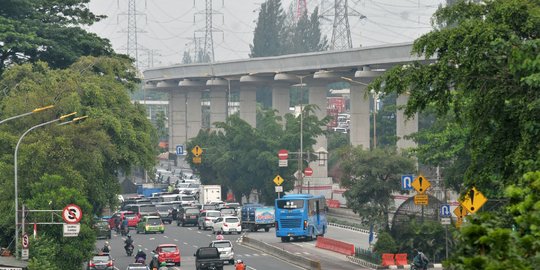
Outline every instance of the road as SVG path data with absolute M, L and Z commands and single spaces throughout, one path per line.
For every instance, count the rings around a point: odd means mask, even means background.
M 171 243 L 178 245 L 181 253 L 181 258 L 182 262 L 181 267 L 172 267 L 169 269 L 195 269 L 195 261 L 193 255 L 198 247 L 206 246 L 216 237 L 209 231 L 198 230 L 197 227 L 177 227 L 174 223 L 170 225 L 166 225 L 165 234 L 136 234 L 133 229 L 130 234 L 134 240 L 135 249 L 134 253 L 141 248 L 147 255 L 147 259 L 151 258 L 151 251 L 160 244 Z M 225 239 L 232 241 L 235 252 L 235 259 L 241 259 L 248 265 L 248 269 L 254 270 L 269 269 L 302 269 L 258 250 L 255 250 L 238 244 L 241 235 L 225 235 Z M 125 238 L 113 232 L 112 240 L 108 240 L 112 248 L 111 254 L 115 261 L 116 268 L 122 270 L 126 269 L 127 265 L 134 261 L 134 257 L 127 257 L 123 248 Z M 102 248 L 106 240 L 98 240 L 95 247 Z M 234 269 L 233 265 L 226 265 L 224 269 Z M 265 234 L 271 234 L 270 232 Z

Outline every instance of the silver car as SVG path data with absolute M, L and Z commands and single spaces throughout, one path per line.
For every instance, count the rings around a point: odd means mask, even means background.
M 230 265 L 234 264 L 234 251 L 233 246 L 231 241 L 227 240 L 216 240 L 211 242 L 210 247 L 216 247 L 220 253 L 220 258 L 221 260 L 229 262 Z

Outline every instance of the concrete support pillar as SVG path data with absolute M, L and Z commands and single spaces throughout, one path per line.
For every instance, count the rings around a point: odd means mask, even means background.
M 252 86 L 242 86 L 239 93 L 240 111 L 240 118 L 249 123 L 252 127 L 256 127 L 256 87 Z
M 214 122 L 225 122 L 228 113 L 227 110 L 227 88 L 223 87 L 216 86 L 211 88 L 210 93 L 210 121 L 211 129 L 215 129 Z
M 279 85 L 273 85 L 272 88 L 272 108 L 278 110 L 278 114 L 277 115 L 283 116 L 287 113 L 289 112 L 290 99 L 289 86 Z
M 418 145 L 414 141 L 409 139 L 405 139 L 404 137 L 412 134 L 418 131 L 418 116 L 417 112 L 412 118 L 407 119 L 404 113 L 404 109 L 397 109 L 396 124 L 396 134 L 398 138 L 397 145 L 398 150 L 415 147 Z M 398 108 L 407 104 L 409 97 L 410 96 L 406 94 L 402 94 L 397 97 L 396 101 L 396 105 Z
M 186 92 L 179 88 L 169 91 L 169 117 L 169 152 L 176 152 L 176 145 L 183 144 L 187 141 L 186 116 L 187 116 L 186 101 Z
M 369 97 L 366 92 L 366 86 L 357 84 L 351 84 L 350 89 L 350 104 L 351 112 L 350 135 L 351 146 L 359 146 L 361 145 L 363 149 L 370 150 L 370 124 Z
M 200 89 L 196 88 L 192 88 L 187 90 L 187 138 L 188 140 L 196 137 L 202 125 L 202 115 L 201 96 L 202 94 Z
M 319 86 L 309 86 L 309 103 L 316 105 L 320 108 L 314 112 L 318 119 L 326 118 L 327 112 L 326 108 L 327 106 L 327 91 L 326 84 Z M 324 165 L 321 166 L 319 161 L 312 161 L 309 166 L 313 169 L 313 177 L 328 177 L 328 171 L 327 162 L 324 162 Z M 322 148 L 327 151 L 327 139 L 325 135 L 321 135 L 316 138 L 316 143 L 313 147 L 313 151 L 317 151 Z M 326 126 L 322 126 L 321 128 L 326 129 Z

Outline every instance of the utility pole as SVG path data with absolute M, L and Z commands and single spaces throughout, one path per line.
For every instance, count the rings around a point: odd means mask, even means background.
M 125 48 L 126 50 L 126 54 L 135 59 L 135 64 L 137 69 L 139 69 L 139 54 L 138 56 L 139 47 L 137 35 L 139 33 L 144 33 L 141 29 L 137 28 L 137 17 L 146 15 L 137 11 L 136 6 L 136 0 L 128 0 L 128 9 L 127 13 L 121 13 L 117 16 L 122 16 L 127 15 L 128 19 L 128 23 L 127 30 L 119 31 L 123 33 L 127 33 L 127 43 Z M 145 5 L 146 7 L 146 0 Z
M 194 22 L 195 20 L 195 16 L 200 15 L 205 15 L 205 27 L 197 30 L 196 29 L 195 33 L 199 32 L 204 34 L 204 46 L 202 50 L 204 56 L 208 56 L 207 59 L 211 62 L 215 62 L 215 57 L 213 39 L 213 32 L 220 32 L 223 34 L 223 30 L 213 27 L 213 15 L 223 15 L 222 13 L 214 10 L 212 5 L 213 0 L 205 0 L 205 10 L 194 13 Z

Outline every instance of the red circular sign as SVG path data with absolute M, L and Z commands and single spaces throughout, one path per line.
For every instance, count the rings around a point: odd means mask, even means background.
M 22 247 L 25 248 L 25 249 L 29 247 L 29 238 L 27 234 L 24 234 L 22 240 Z
M 313 173 L 313 171 L 310 167 L 306 167 L 304 170 L 305 177 L 306 176 L 311 176 Z
M 288 157 L 288 151 L 284 149 L 280 149 L 282 150 L 279 150 L 278 155 L 279 159 L 282 160 L 286 160 Z
M 64 221 L 68 224 L 75 224 L 79 223 L 82 218 L 82 211 L 80 207 L 74 204 L 69 204 L 63 209 L 62 213 L 62 217 Z

